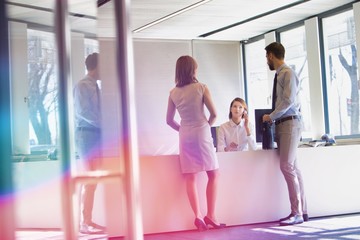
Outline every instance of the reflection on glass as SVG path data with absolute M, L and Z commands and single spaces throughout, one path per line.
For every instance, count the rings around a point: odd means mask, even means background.
M 294 69 L 298 76 L 300 81 L 300 91 L 301 109 L 302 115 L 304 122 L 304 129 L 302 137 L 311 137 L 311 120 L 310 97 L 309 82 L 308 69 L 308 65 L 306 47 L 305 27 L 301 26 L 284 32 L 281 32 L 280 36 L 281 42 L 284 46 L 286 50 L 285 59 L 287 64 Z
M 340 14 L 323 19 L 325 57 L 326 65 L 326 84 L 329 126 L 330 133 L 336 136 L 359 134 L 359 90 L 357 66 L 355 29 L 353 11 L 348 11 Z
M 54 35 L 54 17 L 53 13 L 54 1 L 43 1 L 40 9 L 36 3 L 29 2 L 17 3 L 12 1 L 7 3 L 8 18 L 12 20 L 10 25 L 11 37 L 14 41 L 11 41 L 11 53 L 14 67 L 11 81 L 12 81 L 14 99 L 24 99 L 23 102 L 16 101 L 12 104 L 14 123 L 13 135 L 15 148 L 14 155 L 22 155 L 21 161 L 31 161 L 52 160 L 56 159 L 56 145 L 58 140 L 57 121 L 57 77 L 55 73 L 56 69 L 56 49 Z M 23 117 L 16 116 L 20 110 Z M 25 107 L 22 105 L 26 103 Z

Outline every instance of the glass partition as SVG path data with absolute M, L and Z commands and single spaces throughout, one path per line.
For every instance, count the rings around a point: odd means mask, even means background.
M 23 4 L 12 2 L 7 3 L 8 16 L 10 20 L 10 39 L 12 39 L 10 46 L 12 81 L 14 101 L 12 102 L 13 144 L 13 149 L 14 161 L 31 161 L 56 160 L 57 144 L 58 140 L 57 119 L 57 103 L 56 48 L 54 30 L 54 1 L 46 1 L 40 6 L 34 3 Z
M 60 181 L 62 177 L 61 169 L 58 159 L 58 146 L 60 133 L 58 127 L 58 82 L 57 69 L 58 65 L 56 57 L 57 47 L 55 39 L 54 14 L 55 1 L 42 1 L 42 5 L 29 1 L 7 1 L 7 7 L 9 22 L 11 89 L 12 153 L 13 157 L 12 169 L 15 189 L 14 194 L 16 205 L 15 213 L 16 219 L 16 228 L 28 228 L 38 226 L 42 228 L 62 228 L 62 221 Z M 16 233 L 17 237 L 21 233 Z

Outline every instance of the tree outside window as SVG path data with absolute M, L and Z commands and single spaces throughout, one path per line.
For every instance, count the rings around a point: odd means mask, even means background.
M 329 127 L 329 132 L 336 136 L 352 135 L 359 134 L 359 82 L 356 49 L 356 40 L 353 11 L 349 11 L 323 19 L 325 57 L 326 65 L 326 81 Z
M 54 34 L 40 31 L 28 30 L 28 75 L 29 91 L 28 95 L 29 101 L 30 141 L 30 145 L 55 145 L 58 133 L 57 132 L 57 121 L 56 117 L 57 111 L 57 84 L 55 71 L 56 67 L 55 59 L 56 57 Z

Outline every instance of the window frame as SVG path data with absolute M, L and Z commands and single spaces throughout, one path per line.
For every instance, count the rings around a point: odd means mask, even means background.
M 322 107 L 324 112 L 324 119 L 325 133 L 328 133 L 330 129 L 329 120 L 329 110 L 327 98 L 328 96 L 326 80 L 325 52 L 324 47 L 324 42 L 323 38 L 324 36 L 322 20 L 325 18 L 337 15 L 347 11 L 354 11 L 353 4 L 355 3 L 349 3 L 337 8 L 333 9 L 316 15 L 318 23 L 318 30 L 320 53 L 320 64 L 321 68 L 320 70 L 322 78 L 321 80 L 322 86 L 322 95 L 323 103 Z M 243 78 L 245 89 L 246 102 L 248 100 L 248 86 L 247 81 L 248 81 L 246 73 L 247 71 L 246 60 L 246 56 L 245 45 L 259 40 L 263 38 L 265 34 L 262 34 L 251 38 L 246 41 L 242 41 L 243 65 L 242 67 L 244 72 Z M 300 26 L 300 25 L 304 25 L 306 18 L 297 22 L 273 30 L 276 37 L 276 41 L 281 42 L 280 35 L 281 32 L 290 30 Z M 360 139 L 360 134 L 353 134 L 351 135 L 335 135 L 334 137 L 337 139 L 344 139 L 348 140 L 353 139 Z M 357 67 L 360 68 L 360 66 Z M 359 69 L 358 72 L 359 75 Z

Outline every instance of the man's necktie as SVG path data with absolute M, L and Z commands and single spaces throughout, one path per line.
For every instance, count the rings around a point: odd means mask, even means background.
M 275 74 L 273 86 L 272 101 L 272 110 L 276 109 L 275 108 L 275 104 L 277 96 L 276 93 L 277 78 L 277 74 Z

